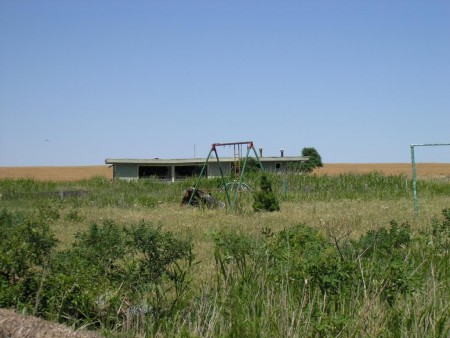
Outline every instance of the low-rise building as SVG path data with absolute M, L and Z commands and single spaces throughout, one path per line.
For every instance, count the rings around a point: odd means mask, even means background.
M 190 178 L 199 175 L 205 163 L 206 158 L 176 159 L 162 159 L 158 158 L 152 159 L 113 159 L 107 158 L 105 163 L 113 166 L 113 179 L 119 179 L 132 180 L 137 179 L 155 177 L 159 179 L 173 182 Z M 308 160 L 308 157 L 300 156 L 281 156 L 277 157 L 258 157 L 265 171 L 279 172 L 282 173 L 288 171 L 292 163 L 300 163 Z M 220 158 L 219 162 L 214 156 L 209 159 L 204 172 L 204 177 L 221 177 L 221 171 L 224 176 L 229 175 L 236 171 L 236 159 L 232 157 Z M 249 157 L 254 162 L 256 159 Z

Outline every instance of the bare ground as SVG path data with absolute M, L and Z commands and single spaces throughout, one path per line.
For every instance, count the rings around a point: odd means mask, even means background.
M 27 316 L 19 314 L 11 310 L 4 309 L 0 309 L 0 338 L 70 338 L 90 338 L 101 337 L 93 332 L 81 331 L 75 331 L 63 325 L 47 321 L 31 316 Z

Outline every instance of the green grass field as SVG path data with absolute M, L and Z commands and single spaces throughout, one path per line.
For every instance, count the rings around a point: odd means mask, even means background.
M 386 176 L 379 173 L 364 174 L 269 176 L 282 210 L 276 212 L 256 212 L 252 210 L 253 193 L 241 192 L 238 211 L 185 207 L 180 205 L 184 190 L 194 182 L 162 183 L 151 179 L 133 182 L 111 181 L 101 177 L 75 182 L 39 182 L 31 180 L 0 180 L 1 241 L 0 306 L 12 308 L 51 320 L 99 331 L 106 336 L 179 336 L 187 337 L 243 336 L 400 336 L 448 336 L 450 325 L 450 275 L 449 256 L 450 234 L 450 183 L 446 180 L 422 180 L 418 181 L 419 215 L 415 216 L 410 181 L 403 176 Z M 202 188 L 223 200 L 219 180 L 202 181 Z M 255 173 L 245 181 L 258 191 L 258 177 Z

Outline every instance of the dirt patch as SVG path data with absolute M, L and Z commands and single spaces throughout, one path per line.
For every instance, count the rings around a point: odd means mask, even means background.
M 6 337 L 11 338 L 64 338 L 68 337 L 79 338 L 93 338 L 99 337 L 101 336 L 92 332 L 82 331 L 75 331 L 61 324 L 50 322 L 31 316 L 20 315 L 11 310 L 4 309 L 0 309 L 0 338 Z

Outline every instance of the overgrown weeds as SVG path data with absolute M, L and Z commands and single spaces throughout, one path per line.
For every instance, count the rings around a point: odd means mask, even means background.
M 317 230 L 301 224 L 276 233 L 265 230 L 265 235 L 260 237 L 259 241 L 234 233 L 224 233 L 216 236 L 216 257 L 220 288 L 223 328 L 228 324 L 228 331 L 217 331 L 218 335 L 245 332 L 247 336 L 258 336 L 264 328 L 265 336 L 309 336 L 313 335 L 340 336 L 382 335 L 389 336 L 430 336 L 445 337 L 449 332 L 448 308 L 449 274 L 448 265 L 449 259 L 448 250 L 439 244 L 444 237 L 448 241 L 448 211 L 444 210 L 444 221 L 436 223 L 419 234 L 413 232 L 407 224 L 400 225 L 393 221 L 389 227 L 371 231 L 356 240 L 349 240 L 341 247 Z M 433 288 L 432 298 L 430 290 L 432 284 Z
M 422 336 L 445 337 L 450 333 L 449 311 L 450 297 L 450 209 L 444 209 L 442 214 L 414 226 L 402 219 L 383 223 L 372 217 L 370 230 L 355 229 L 364 219 L 364 212 L 352 217 L 352 224 L 345 224 L 346 218 L 339 218 L 339 229 L 333 224 L 324 229 L 285 217 L 281 213 L 245 213 L 226 216 L 225 212 L 181 210 L 176 218 L 158 207 L 161 203 L 178 205 L 187 183 L 166 184 L 150 180 L 139 182 L 112 182 L 98 178 L 69 185 L 40 183 L 27 180 L 20 182 L 0 181 L 3 209 L 0 213 L 0 306 L 14 309 L 73 326 L 97 330 L 108 336 L 282 336 L 292 337 L 315 336 Z M 411 193 L 404 177 L 383 177 L 376 173 L 369 175 L 342 175 L 338 177 L 287 176 L 286 205 L 301 205 L 302 201 L 327 203 L 336 199 L 338 208 L 347 208 L 353 199 L 365 201 L 380 200 L 384 206 L 400 198 L 409 198 Z M 449 186 L 427 181 L 420 188 L 423 196 L 448 196 Z M 217 220 L 210 216 L 227 218 L 224 222 L 210 229 L 201 228 L 195 242 L 188 235 L 196 225 L 191 222 L 209 219 L 211 225 Z M 65 231 L 64 225 L 79 229 L 73 240 L 60 247 L 51 230 Z M 137 209 L 139 216 L 158 214 L 163 223 L 116 216 Z M 88 195 L 61 197 L 46 192 L 78 189 L 88 191 Z M 198 237 L 212 249 L 201 256 L 205 262 L 196 261 L 194 253 L 200 244 Z M 212 277 L 200 284 L 198 275 L 210 261 L 214 267 Z M 272 191 L 278 197 L 282 184 L 282 177 L 269 175 Z M 249 185 L 256 188 L 261 176 L 249 175 Z M 218 180 L 209 180 L 206 188 L 217 189 Z M 246 220 L 255 219 L 256 226 L 246 230 Z M 170 228 L 182 230 L 177 234 L 166 229 L 174 219 L 177 223 Z M 104 217 L 113 209 L 112 217 Z
M 447 336 L 450 326 L 448 316 L 450 287 L 449 264 L 450 209 L 444 209 L 442 219 L 435 219 L 430 226 L 414 232 L 408 224 L 395 223 L 366 233 L 357 239 L 339 240 L 301 223 L 276 232 L 267 228 L 256 236 L 232 230 L 214 233 L 216 279 L 197 292 L 192 286 L 193 243 L 157 226 L 143 222 L 125 227 L 109 220 L 99 224 L 93 223 L 86 232 L 79 233 L 70 249 L 58 252 L 54 250 L 56 242 L 45 223 L 49 218 L 40 214 L 11 213 L 3 210 L 1 214 L 0 306 L 14 308 L 71 325 L 100 330 L 107 335 L 147 335 L 252 336 L 361 336 Z
M 0 216 L 1 223 L 0 268 L 0 307 L 13 307 L 23 311 L 32 312 L 45 318 L 78 326 L 87 326 L 115 331 L 120 331 L 125 323 L 140 321 L 143 318 L 157 323 L 161 320 L 174 315 L 181 305 L 185 306 L 189 299 L 187 295 L 190 277 L 188 272 L 194 258 L 190 241 L 177 238 L 173 233 L 163 231 L 160 227 L 142 222 L 127 228 L 118 225 L 112 221 L 106 221 L 100 225 L 94 223 L 86 232 L 78 234 L 76 240 L 70 249 L 58 252 L 53 251 L 56 243 L 47 226 L 40 222 L 31 222 L 29 216 L 18 213 L 9 213 L 3 210 Z
M 150 208 L 154 207 L 161 203 L 180 203 L 184 190 L 194 183 L 189 181 L 171 183 L 163 182 L 153 179 L 146 179 L 135 181 L 112 181 L 99 177 L 93 179 L 74 182 L 40 182 L 29 179 L 21 180 L 14 180 L 8 179 L 0 180 L 0 191 L 2 195 L 2 204 L 18 206 L 22 205 L 27 208 L 32 207 L 37 203 L 44 204 L 54 203 L 59 206 L 102 208 L 106 207 L 127 208 L 139 207 Z M 283 200 L 288 202 L 346 200 L 358 199 L 367 201 L 380 199 L 387 200 L 402 198 L 412 198 L 411 181 L 400 175 L 396 176 L 386 176 L 377 172 L 366 174 L 343 174 L 335 176 L 322 176 L 299 174 L 278 175 L 268 172 L 263 174 L 271 184 L 271 188 L 275 196 L 283 196 Z M 450 196 L 450 183 L 430 180 L 421 180 L 416 183 L 421 196 Z M 262 173 L 249 173 L 245 178 L 245 183 L 252 187 L 254 192 L 263 191 L 259 188 Z M 202 180 L 203 188 L 217 194 L 223 183 L 220 179 Z M 78 191 L 85 192 L 78 197 L 74 194 L 61 198 L 64 191 L 74 192 Z

